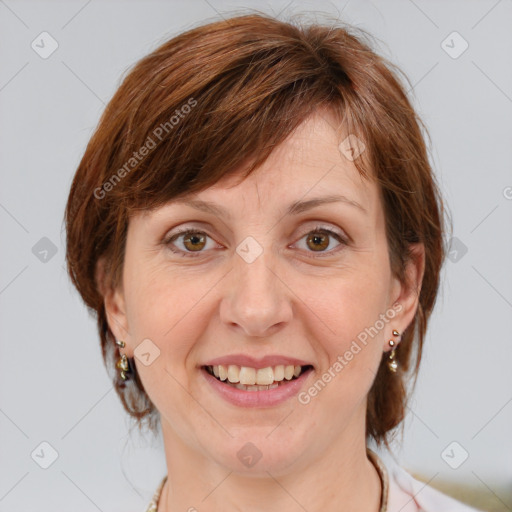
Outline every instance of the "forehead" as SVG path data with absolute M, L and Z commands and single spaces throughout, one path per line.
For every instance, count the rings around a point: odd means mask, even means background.
M 305 204 L 320 203 L 319 198 L 339 201 L 353 205 L 369 214 L 374 209 L 379 207 L 379 196 L 376 183 L 361 176 L 347 150 L 347 139 L 353 145 L 354 140 L 330 111 L 321 111 L 307 119 L 294 130 L 286 140 L 274 149 L 266 161 L 245 179 L 242 173 L 243 169 L 222 179 L 212 186 L 198 193 L 185 195 L 171 201 L 150 215 L 165 215 L 171 209 L 179 207 L 188 207 L 231 220 L 235 218 L 244 219 L 240 215 L 240 210 L 254 204 L 263 211 L 267 211 L 266 205 L 274 211 L 276 203 L 281 213 L 300 213 Z
M 360 138 L 346 132 L 334 115 L 327 111 L 317 113 L 306 120 L 281 144 L 274 149 L 266 161 L 244 180 L 241 172 L 227 176 L 209 188 L 197 194 L 179 200 L 178 203 L 184 203 L 189 200 L 220 201 L 227 208 L 234 193 L 256 194 L 260 201 L 276 201 L 288 199 L 290 203 L 295 199 L 307 200 L 320 195 L 345 195 L 361 205 L 375 199 L 377 187 L 374 181 L 363 178 L 355 166 L 350 148 L 362 150 L 365 145 Z

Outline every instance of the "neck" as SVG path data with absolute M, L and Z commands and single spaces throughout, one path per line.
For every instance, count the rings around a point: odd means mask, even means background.
M 339 512 L 343 511 L 360 512 L 378 512 L 380 508 L 381 492 L 381 483 L 379 475 L 373 464 L 367 457 L 365 440 L 363 436 L 357 439 L 340 436 L 339 442 L 314 458 L 310 457 L 302 464 L 293 463 L 286 472 L 267 470 L 257 476 L 239 473 L 216 463 L 212 459 L 182 443 L 169 426 L 162 421 L 168 472 L 168 478 L 162 491 L 158 512 L 173 512 L 179 510 L 210 512 L 221 510 L 228 512 L 255 512 L 263 510 L 270 512 L 291 512 L 306 510 L 310 512 Z

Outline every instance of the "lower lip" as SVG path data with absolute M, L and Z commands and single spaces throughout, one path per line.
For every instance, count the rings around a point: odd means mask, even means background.
M 310 368 L 304 372 L 296 379 L 289 381 L 284 380 L 277 388 L 260 391 L 249 391 L 241 390 L 225 384 L 214 377 L 205 369 L 201 367 L 201 372 L 207 381 L 220 396 L 232 404 L 242 407 L 267 407 L 277 405 L 298 394 L 311 373 L 314 369 Z

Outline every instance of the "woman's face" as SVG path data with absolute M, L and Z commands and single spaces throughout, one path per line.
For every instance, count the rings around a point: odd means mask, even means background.
M 402 332 L 413 318 L 417 305 L 417 291 L 403 287 L 391 274 L 383 208 L 376 183 L 364 180 L 339 145 L 348 136 L 337 129 L 335 119 L 327 112 L 309 118 L 244 182 L 233 176 L 189 199 L 208 202 L 218 213 L 176 202 L 129 220 L 122 288 L 105 298 L 111 331 L 128 345 L 122 352 L 134 357 L 144 387 L 160 413 L 166 446 L 186 450 L 203 464 L 217 464 L 232 471 L 278 475 L 313 464 L 318 459 L 364 440 L 366 400 L 384 351 L 388 351 L 393 328 Z M 204 370 L 205 365 L 218 363 L 238 365 L 248 379 L 270 373 L 253 371 L 270 366 L 276 379 L 282 371 L 277 366 L 312 365 L 296 382 L 285 379 L 276 388 L 263 391 L 240 390 L 216 379 Z M 411 266 L 408 271 L 416 285 L 421 282 L 422 267 Z M 309 201 L 340 195 L 340 200 L 321 203 Z M 194 230 L 196 234 L 176 236 L 183 229 Z

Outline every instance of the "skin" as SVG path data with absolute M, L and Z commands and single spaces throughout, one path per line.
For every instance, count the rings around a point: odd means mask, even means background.
M 233 175 L 193 197 L 225 206 L 233 216 L 229 219 L 201 212 L 174 201 L 157 210 L 131 218 L 129 225 L 122 283 L 118 289 L 105 293 L 105 306 L 112 333 L 127 344 L 122 352 L 133 358 L 135 348 L 148 337 L 161 353 L 148 367 L 135 358 L 136 366 L 147 393 L 160 413 L 169 476 L 159 504 L 159 512 L 177 510 L 299 512 L 378 511 L 381 492 L 379 475 L 366 456 L 365 415 L 368 394 L 380 362 L 395 329 L 402 333 L 414 318 L 424 269 L 424 248 L 420 243 L 413 247 L 416 257 L 407 267 L 408 285 L 402 283 L 391 274 L 382 205 L 376 183 L 362 179 L 353 163 L 340 153 L 339 144 L 346 136 L 329 112 L 319 112 L 302 123 L 262 166 L 244 181 Z M 270 408 L 241 408 L 223 401 L 204 379 L 198 367 L 214 357 L 243 352 L 258 357 L 268 353 L 294 356 L 310 362 L 315 368 L 303 389 L 317 381 L 365 328 L 372 325 L 394 305 L 401 309 L 308 404 L 300 404 L 296 397 Z M 283 215 L 289 203 L 339 193 L 361 204 L 367 213 L 344 202 L 325 204 L 295 216 Z M 184 235 L 173 242 L 173 247 L 193 255 L 182 258 L 162 242 L 180 227 L 191 227 L 208 235 L 204 241 L 186 242 Z M 236 246 L 250 235 L 262 246 L 263 253 L 250 265 L 236 253 Z M 257 465 L 244 467 L 236 453 L 249 441 L 263 454 Z M 324 244 L 307 238 L 318 225 L 351 238 L 345 246 L 329 234 Z

